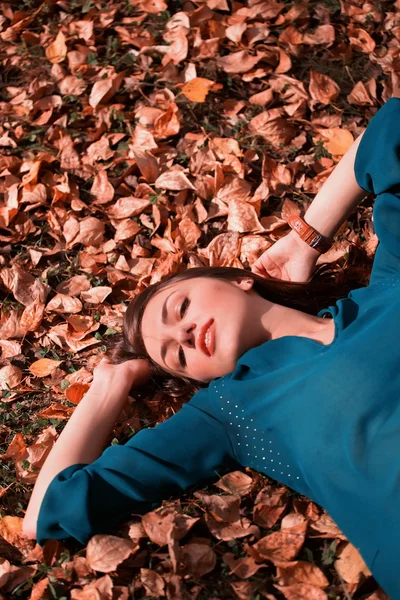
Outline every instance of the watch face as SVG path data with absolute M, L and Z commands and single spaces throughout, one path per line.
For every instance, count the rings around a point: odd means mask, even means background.
M 318 245 L 322 238 L 322 236 L 320 235 L 318 235 L 313 237 L 309 245 L 314 248 Z

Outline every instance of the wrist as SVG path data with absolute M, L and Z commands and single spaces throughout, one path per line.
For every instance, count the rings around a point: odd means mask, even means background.
M 110 396 L 110 394 L 115 397 L 127 397 L 132 386 L 131 381 L 124 377 L 108 374 L 94 377 L 91 385 L 90 390 L 102 396 Z
M 286 235 L 291 241 L 293 245 L 297 252 L 301 252 L 304 255 L 311 258 L 316 259 L 320 256 L 320 252 L 314 248 L 310 246 L 298 235 L 296 231 L 292 230 Z

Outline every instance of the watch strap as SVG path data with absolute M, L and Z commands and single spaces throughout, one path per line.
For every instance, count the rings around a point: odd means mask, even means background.
M 311 247 L 317 250 L 322 255 L 330 249 L 334 242 L 320 233 L 300 217 L 296 215 L 292 215 L 288 217 L 287 222 L 292 229 Z

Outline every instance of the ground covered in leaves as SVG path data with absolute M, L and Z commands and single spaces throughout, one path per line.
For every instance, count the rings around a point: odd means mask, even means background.
M 12 0 L 0 4 L 0 312 L 0 449 L 1 455 L 0 598 L 125 600 L 129 598 L 313 600 L 346 599 L 382 600 L 387 597 L 379 590 L 357 552 L 319 506 L 249 469 L 227 475 L 214 485 L 191 491 L 177 501 L 166 501 L 160 510 L 128 521 L 115 536 L 94 536 L 85 548 L 76 543 L 48 541 L 43 549 L 21 536 L 21 523 L 36 476 L 62 428 L 91 383 L 93 370 L 108 339 L 120 330 L 123 314 L 130 299 L 148 285 L 187 266 L 233 266 L 248 269 L 263 251 L 289 231 L 285 220 L 292 212 L 302 215 L 337 162 L 380 106 L 399 91 L 400 59 L 400 6 L 398 2 L 250 0 L 244 3 L 225 0 L 126 0 L 102 2 L 97 0 Z M 350 263 L 370 265 L 377 243 L 371 220 L 373 199 L 369 198 L 343 223 L 332 249 L 317 261 L 321 270 L 330 273 Z M 145 393 L 121 414 L 108 443 L 124 443 L 134 432 L 170 417 L 187 399 Z

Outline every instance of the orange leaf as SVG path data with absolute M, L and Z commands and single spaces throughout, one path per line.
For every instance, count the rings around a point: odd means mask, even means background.
M 206 78 L 196 77 L 185 84 L 182 89 L 182 93 L 190 100 L 196 102 L 204 102 L 207 95 L 210 90 L 213 86 L 214 82 Z
M 88 390 L 90 385 L 77 382 L 69 386 L 65 391 L 65 395 L 68 400 L 72 403 L 76 405 L 80 402 L 83 397 Z
M 65 41 L 65 37 L 61 30 L 60 30 L 57 35 L 55 39 L 46 49 L 46 56 L 51 63 L 58 63 L 62 62 L 65 58 L 67 54 L 67 47 Z
M 42 377 L 50 375 L 63 361 L 52 360 L 50 359 L 44 358 L 38 360 L 31 364 L 29 369 L 32 374 L 37 377 Z
M 353 143 L 354 139 L 350 131 L 341 128 L 337 128 L 322 129 L 318 130 L 318 132 L 322 138 L 325 147 L 332 155 L 336 155 L 340 156 L 344 155 Z
M 372 574 L 366 565 L 358 550 L 350 543 L 348 543 L 341 553 L 339 558 L 335 562 L 335 569 L 347 583 L 359 583 L 361 574 L 367 577 Z
M 66 406 L 60 403 L 53 403 L 52 405 L 37 415 L 41 418 L 52 419 L 52 418 L 57 419 L 68 419 L 72 414 L 74 409 Z

